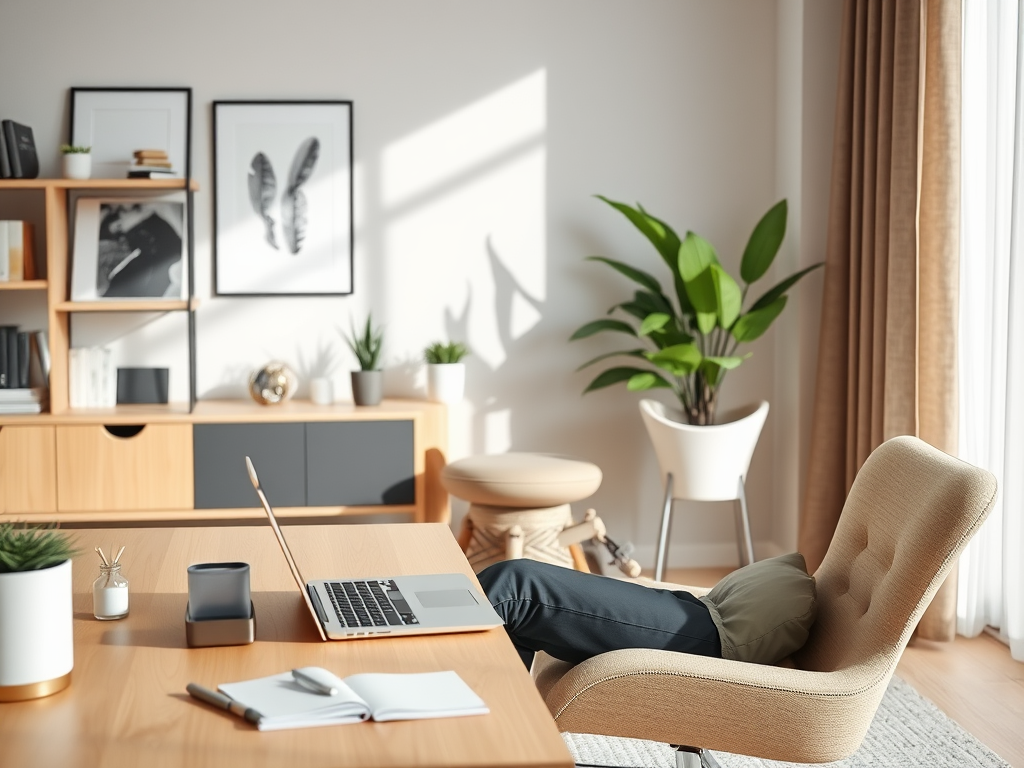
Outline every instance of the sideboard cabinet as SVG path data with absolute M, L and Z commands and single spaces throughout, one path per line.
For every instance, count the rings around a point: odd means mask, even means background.
M 270 407 L 242 401 L 201 401 L 189 412 L 140 410 L 135 417 L 124 405 L 110 411 L 77 409 L 59 414 L 7 417 L 0 421 L 0 520 L 80 522 L 203 521 L 262 518 L 262 510 L 245 470 L 244 457 L 250 455 L 268 497 L 281 517 L 326 517 L 360 514 L 409 513 L 415 521 L 449 522 L 450 508 L 439 478 L 447 450 L 447 417 L 444 405 L 412 400 L 386 400 L 377 407 L 357 407 L 347 404 L 320 406 L 298 400 Z

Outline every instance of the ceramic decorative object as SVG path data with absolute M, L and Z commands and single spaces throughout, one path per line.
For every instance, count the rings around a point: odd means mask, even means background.
M 320 405 L 329 405 L 333 403 L 334 396 L 333 391 L 333 383 L 330 378 L 322 377 L 317 377 L 310 380 L 310 398 L 313 403 Z
M 439 364 L 427 364 L 427 386 L 428 400 L 448 404 L 458 403 L 463 399 L 465 384 L 465 363 L 443 363 Z
M 249 382 L 249 393 L 255 401 L 263 405 L 271 405 L 286 402 L 294 393 L 298 382 L 296 374 L 282 362 L 274 361 L 255 371 L 251 374 Z
M 369 406 L 378 405 L 382 398 L 382 386 L 383 372 L 379 370 L 362 370 L 351 372 L 351 379 L 353 398 L 356 405 L 363 406 Z
M 65 178 L 82 180 L 91 178 L 91 154 L 87 153 L 69 153 L 63 155 L 63 174 Z
M 69 559 L 57 565 L 36 570 L 0 573 L 0 701 L 17 701 L 47 696 L 64 689 L 70 684 L 73 655 L 72 563 Z

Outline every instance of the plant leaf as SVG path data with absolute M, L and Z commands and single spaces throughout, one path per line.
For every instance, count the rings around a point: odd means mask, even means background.
M 644 358 L 645 350 L 641 349 L 634 349 L 632 350 L 622 350 L 605 353 L 598 356 L 579 366 L 576 370 L 578 372 L 588 367 L 593 364 L 608 358 L 621 355 L 639 358 Z
M 306 199 L 302 190 L 290 188 L 283 193 L 281 202 L 282 222 L 286 246 L 293 255 L 298 253 L 306 236 L 307 224 L 307 214 L 308 208 Z
M 742 306 L 742 292 L 735 280 L 717 264 L 713 264 L 710 268 L 716 295 L 718 321 L 722 328 L 729 329 L 739 316 Z
M 685 376 L 691 374 L 700 364 L 702 356 L 698 348 L 693 343 L 680 344 L 665 348 L 655 353 L 649 353 L 645 355 L 649 361 L 677 376 Z
M 658 374 L 651 372 L 642 372 L 630 378 L 627 383 L 627 390 L 632 391 L 644 391 L 656 388 L 671 388 L 671 384 Z
M 626 367 L 617 367 L 606 370 L 597 376 L 584 391 L 584 395 L 588 392 L 613 385 L 630 379 L 635 375 L 649 372 L 642 369 Z
M 759 309 L 754 309 L 739 318 L 730 331 L 737 342 L 749 342 L 755 340 L 765 333 L 770 326 L 783 310 L 788 300 L 788 296 L 782 295 L 770 304 Z
M 639 336 L 647 336 L 654 332 L 662 329 L 671 319 L 670 315 L 663 313 L 653 313 L 644 318 L 639 331 Z
M 637 334 L 634 328 L 628 324 L 622 321 L 613 319 L 599 319 L 586 324 L 580 328 L 570 337 L 570 341 L 588 337 L 602 331 L 613 331 L 625 333 L 635 337 Z
M 704 358 L 699 367 L 700 372 L 710 386 L 717 387 L 720 383 L 725 370 L 730 370 L 738 367 L 749 354 L 743 357 L 708 357 Z
M 769 210 L 755 226 L 744 252 L 741 262 L 740 274 L 745 283 L 750 284 L 761 278 L 768 270 L 777 254 L 785 235 L 788 207 L 787 201 L 783 199 Z
M 759 298 L 751 307 L 751 311 L 757 310 L 767 306 L 784 294 L 803 277 L 812 271 L 824 265 L 824 262 L 818 262 L 792 275 L 779 283 Z
M 710 333 L 715 328 L 718 318 L 717 312 L 711 312 L 696 312 L 696 320 L 698 329 L 701 334 L 706 335 Z
M 609 314 L 618 308 L 637 318 L 642 320 L 652 313 L 659 312 L 674 316 L 675 312 L 671 305 L 663 295 L 642 291 L 636 291 L 633 301 L 615 305 L 609 310 Z
M 278 248 L 274 234 L 274 219 L 268 214 L 276 192 L 276 179 L 269 159 L 263 152 L 257 152 L 251 162 L 247 178 L 250 201 L 254 210 L 263 221 L 266 227 L 265 236 L 268 243 L 274 248 Z
M 309 137 L 299 146 L 293 159 L 289 174 L 287 190 L 294 191 L 308 180 L 313 171 L 319 155 L 320 143 L 316 137 Z
M 598 256 L 589 256 L 586 260 L 603 262 L 630 279 L 644 287 L 649 291 L 655 294 L 661 295 L 662 291 L 661 286 L 658 280 L 648 273 L 621 262 L 609 258 Z
M 678 269 L 684 283 L 689 283 L 713 264 L 718 264 L 719 260 L 712 245 L 700 236 L 692 232 L 688 232 L 685 239 L 681 244 L 677 255 Z

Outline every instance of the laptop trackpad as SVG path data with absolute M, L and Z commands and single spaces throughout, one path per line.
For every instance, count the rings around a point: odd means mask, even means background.
M 451 589 L 449 590 L 435 590 L 417 591 L 415 594 L 421 605 L 427 608 L 442 608 L 455 607 L 476 606 L 477 602 L 470 590 L 460 589 Z

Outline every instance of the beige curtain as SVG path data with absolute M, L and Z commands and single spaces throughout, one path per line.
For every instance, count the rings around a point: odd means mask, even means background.
M 833 160 L 829 228 L 810 460 L 798 542 L 812 570 L 823 560 L 855 475 L 872 449 L 895 435 L 914 434 L 951 455 L 957 451 L 956 364 L 959 216 L 960 0 L 847 0 L 845 5 Z M 919 628 L 920 635 L 935 639 L 953 639 L 956 585 L 946 582 Z

